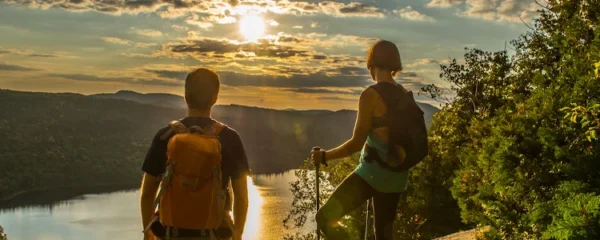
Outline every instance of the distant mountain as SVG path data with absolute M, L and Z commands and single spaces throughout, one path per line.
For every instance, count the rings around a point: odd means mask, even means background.
M 185 104 L 181 96 L 166 94 L 142 94 L 131 91 L 121 91 L 110 94 L 85 95 L 69 93 L 40 93 L 0 90 L 0 140 L 0 199 L 18 189 L 28 189 L 40 187 L 75 184 L 139 181 L 141 163 L 155 133 L 170 121 L 185 117 Z M 350 110 L 331 111 L 325 110 L 278 110 L 237 105 L 221 105 L 214 108 L 213 117 L 234 128 L 241 136 L 253 173 L 276 173 L 296 168 L 308 157 L 311 147 L 317 145 L 326 148 L 334 147 L 351 138 L 357 112 Z M 419 104 L 424 111 L 428 122 L 437 108 L 426 104 Z
M 116 99 L 121 99 L 133 101 L 141 103 L 150 104 L 159 106 L 172 107 L 185 108 L 186 106 L 185 102 L 183 97 L 177 95 L 162 93 L 151 93 L 145 94 L 127 90 L 122 90 L 115 93 L 106 93 L 96 94 L 90 95 L 94 97 Z
M 128 90 L 122 90 L 115 93 L 108 93 L 94 94 L 89 96 L 102 98 L 121 99 L 133 101 L 146 104 L 168 107 L 186 108 L 184 97 L 178 95 L 162 93 L 148 93 L 144 94 Z M 427 123 L 429 123 L 433 114 L 439 110 L 438 108 L 426 103 L 417 102 L 417 103 L 425 113 L 425 119 Z M 273 111 L 280 111 L 300 113 L 307 115 L 320 115 L 332 113 L 330 110 L 300 110 L 289 108 L 287 109 Z M 218 112 L 227 107 L 227 105 L 216 105 L 214 111 Z M 263 109 L 261 108 L 235 105 L 231 105 L 228 107 L 237 106 L 248 108 L 252 108 Z M 355 114 L 355 111 L 349 110 L 341 110 L 340 112 L 349 111 Z
M 312 146 L 318 145 L 324 148 L 332 148 L 344 142 L 352 137 L 352 132 L 356 119 L 356 110 L 341 110 L 337 111 L 323 110 L 298 110 L 292 109 L 278 110 L 238 105 L 218 105 L 213 108 L 213 117 L 231 126 L 239 132 L 245 145 L 251 166 L 254 172 L 261 173 L 277 172 L 286 169 L 290 169 L 299 166 L 310 150 Z M 108 93 L 91 95 L 91 97 L 122 99 L 147 104 L 177 108 L 185 107 L 184 97 L 168 94 L 159 94 L 153 93 L 145 94 L 124 90 L 112 94 Z M 418 104 L 425 113 L 425 119 L 428 126 L 433 114 L 440 109 L 428 104 L 418 102 Z

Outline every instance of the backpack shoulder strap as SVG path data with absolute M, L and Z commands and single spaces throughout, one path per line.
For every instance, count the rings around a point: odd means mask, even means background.
M 407 102 L 402 100 L 406 99 L 406 95 L 402 89 L 389 83 L 378 83 L 368 87 L 375 90 L 380 96 L 384 102 L 388 110 L 399 108 L 398 104 L 402 102 Z
M 211 123 L 212 130 L 213 128 L 213 133 L 211 133 L 215 136 L 218 136 L 227 126 L 227 125 L 221 122 L 214 120 L 212 124 Z
M 418 106 L 414 99 L 414 95 L 412 91 L 405 92 L 400 86 L 392 86 L 388 83 L 378 83 L 369 87 L 375 89 L 386 104 L 387 109 L 405 110 L 408 108 L 410 112 L 419 112 L 423 114 L 422 110 Z
M 215 120 L 213 120 L 213 122 L 205 127 L 195 126 L 190 127 L 192 128 L 203 134 L 215 137 L 218 137 L 221 132 L 226 126 L 226 125 L 222 123 Z
M 187 127 L 184 124 L 177 120 L 176 120 L 169 122 L 169 129 L 161 136 L 161 140 L 164 140 L 168 138 L 174 133 L 184 133 L 189 131 Z

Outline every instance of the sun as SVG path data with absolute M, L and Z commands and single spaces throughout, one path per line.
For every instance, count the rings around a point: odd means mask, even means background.
M 260 16 L 254 15 L 248 15 L 243 17 L 240 21 L 239 25 L 239 29 L 240 31 L 248 41 L 255 41 L 262 37 L 265 31 L 265 23 L 264 19 Z

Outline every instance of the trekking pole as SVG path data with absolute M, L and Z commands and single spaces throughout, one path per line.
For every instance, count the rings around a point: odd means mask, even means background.
M 320 207 L 320 191 L 319 187 L 320 185 L 319 172 L 319 168 L 320 164 L 316 164 L 315 166 L 316 174 L 316 203 L 317 213 Z M 317 223 L 317 228 L 316 232 L 317 236 L 317 239 L 320 240 L 319 227 Z M 320 147 L 313 147 L 313 151 L 320 151 Z
M 368 238 L 368 224 L 369 208 L 369 200 L 368 198 L 366 205 L 366 210 L 365 225 L 365 229 L 364 240 L 367 240 Z

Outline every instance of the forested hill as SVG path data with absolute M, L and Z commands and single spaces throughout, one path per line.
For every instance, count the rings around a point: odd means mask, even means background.
M 237 130 L 242 138 L 250 163 L 253 173 L 274 173 L 298 167 L 307 156 L 312 146 L 318 145 L 325 148 L 332 148 L 342 143 L 350 138 L 356 118 L 356 111 L 348 110 L 333 111 L 323 110 L 278 110 L 236 105 L 216 105 L 213 110 L 212 116 Z M 125 90 L 114 93 L 107 93 L 91 95 L 91 97 L 115 99 L 122 99 L 145 104 L 169 107 L 170 109 L 185 108 L 184 98 L 176 95 L 151 93 L 145 94 Z M 431 120 L 432 114 L 440 110 L 428 104 L 418 103 L 425 113 L 425 119 L 428 124 Z
M 132 92 L 88 96 L 69 93 L 37 93 L 0 90 L 0 153 L 0 199 L 19 191 L 43 187 L 84 184 L 140 182 L 141 163 L 156 131 L 171 121 L 185 116 L 185 108 L 173 106 L 182 98 L 174 95 L 158 94 L 145 95 Z M 253 173 L 275 173 L 298 167 L 307 156 L 313 144 L 329 148 L 341 143 L 350 137 L 356 116 L 354 111 L 284 111 L 231 105 L 215 107 L 213 116 L 237 130 L 242 137 Z M 433 112 L 424 107 L 429 120 Z M 142 96 L 146 101 L 136 100 L 131 97 Z M 122 93 L 127 93 L 128 100 L 121 99 Z

